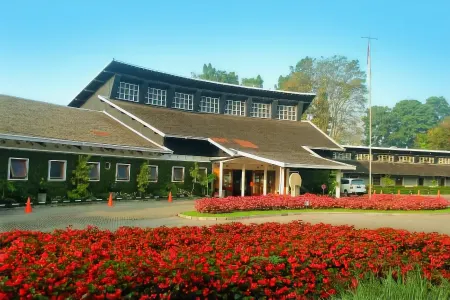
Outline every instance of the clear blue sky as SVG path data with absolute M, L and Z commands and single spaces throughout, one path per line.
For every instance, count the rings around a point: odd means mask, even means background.
M 246 1 L 238 0 L 216 1 L 80 1 L 35 1 L 3 1 L 1 5 L 0 30 L 0 92 L 28 98 L 62 104 L 66 104 L 113 58 L 162 71 L 189 76 L 194 71 L 199 72 L 203 64 L 210 62 L 218 68 L 237 72 L 241 78 L 261 74 L 267 88 L 272 88 L 281 74 L 287 74 L 290 66 L 306 56 L 318 57 L 338 54 L 359 60 L 363 68 L 366 68 L 366 42 L 359 37 L 369 35 L 380 38 L 373 45 L 373 105 L 391 105 L 402 99 L 414 99 L 423 100 L 429 96 L 445 96 L 450 102 L 450 5 L 448 1 L 304 1 Z

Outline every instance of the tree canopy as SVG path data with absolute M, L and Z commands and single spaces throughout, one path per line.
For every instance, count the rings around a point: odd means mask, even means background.
M 416 147 L 425 149 L 442 150 L 450 150 L 450 116 L 446 116 L 442 121 L 442 122 L 435 127 L 430 129 L 424 134 L 419 134 L 416 139 Z
M 223 70 L 219 70 L 213 67 L 211 63 L 203 65 L 202 73 L 198 74 L 193 72 L 191 77 L 196 78 L 212 81 L 226 83 L 239 85 L 239 76 L 234 72 L 228 72 Z M 260 75 L 255 76 L 257 77 L 242 78 L 241 85 L 245 86 L 262 88 L 264 81 Z
M 263 88 L 263 84 L 264 82 L 260 75 L 255 76 L 257 77 L 251 78 L 242 78 L 241 83 L 241 85 L 246 86 L 252 87 Z

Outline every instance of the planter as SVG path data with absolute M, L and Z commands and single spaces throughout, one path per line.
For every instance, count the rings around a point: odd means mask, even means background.
M 39 192 L 38 195 L 38 202 L 41 203 L 46 203 L 46 201 L 47 193 L 45 192 Z

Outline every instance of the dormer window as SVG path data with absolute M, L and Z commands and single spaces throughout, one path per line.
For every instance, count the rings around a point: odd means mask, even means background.
M 148 89 L 147 98 L 147 104 L 155 105 L 157 106 L 161 106 L 165 107 L 166 105 L 167 91 L 162 89 L 153 88 L 149 87 Z
M 265 118 L 270 118 L 271 115 L 270 104 L 260 103 L 252 103 L 252 107 L 251 114 L 252 117 Z
M 202 96 L 201 98 L 200 105 L 200 111 L 206 113 L 213 113 L 218 114 L 219 112 L 219 98 Z
M 290 120 L 295 121 L 297 116 L 296 115 L 296 107 L 294 106 L 282 105 L 278 105 L 278 119 L 283 120 Z
M 228 100 L 226 102 L 225 114 L 232 115 L 241 116 L 245 116 L 245 103 L 244 101 Z
M 413 156 L 399 156 L 399 162 L 404 163 L 414 163 L 415 160 Z
M 435 160 L 435 158 L 433 157 L 419 157 L 419 163 L 432 164 L 434 164 Z
M 118 93 L 118 99 L 135 102 L 139 102 L 139 85 L 125 82 L 120 82 Z
M 173 108 L 176 108 L 184 110 L 193 110 L 193 94 L 190 94 L 175 92 L 175 95 L 173 103 Z

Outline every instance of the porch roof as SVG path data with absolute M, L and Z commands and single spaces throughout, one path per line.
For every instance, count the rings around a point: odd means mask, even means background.
M 185 112 L 179 110 L 129 103 L 122 101 L 105 99 L 111 104 L 131 114 L 155 129 L 163 136 L 200 139 L 206 139 L 231 155 L 240 155 L 286 167 L 316 168 L 325 169 L 344 169 L 355 170 L 353 166 L 323 158 L 308 149 L 321 148 L 343 150 L 339 145 L 311 123 L 304 121 L 289 121 L 232 116 L 228 115 Z

